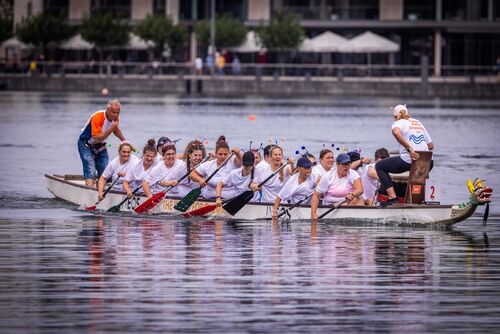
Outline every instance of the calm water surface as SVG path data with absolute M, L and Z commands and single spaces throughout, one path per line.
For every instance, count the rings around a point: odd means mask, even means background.
M 333 332 L 472 332 L 497 333 L 500 326 L 500 227 L 498 191 L 494 194 L 488 225 L 482 228 L 482 206 L 473 217 L 449 230 L 441 230 L 364 225 L 353 226 L 303 222 L 273 224 L 268 222 L 232 223 L 220 221 L 135 219 L 128 217 L 101 217 L 75 211 L 72 206 L 52 198 L 44 188 L 43 173 L 82 173 L 76 145 L 79 130 L 93 111 L 104 107 L 106 99 L 97 96 L 78 94 L 0 93 L 0 152 L 3 157 L 0 180 L 0 333 L 137 332 Z M 304 145 L 316 155 L 324 144 L 362 150 L 363 155 L 372 155 L 377 147 L 397 148 L 390 134 L 391 115 L 388 108 L 400 100 L 344 101 L 179 98 L 148 96 L 119 97 L 122 101 L 121 127 L 126 137 L 139 146 L 149 137 L 168 135 L 171 139 L 180 138 L 182 147 L 194 136 L 207 137 L 211 147 L 217 135 L 225 134 L 232 145 L 247 147 L 251 139 L 255 146 L 277 140 L 289 154 Z M 439 200 L 445 204 L 467 201 L 465 181 L 480 175 L 496 192 L 500 189 L 499 109 L 495 102 L 478 109 L 474 103 L 446 105 L 438 101 L 431 104 L 417 104 L 409 110 L 426 125 L 436 144 L 436 166 L 430 178 L 438 188 Z M 257 116 L 254 122 L 247 120 L 250 114 Z

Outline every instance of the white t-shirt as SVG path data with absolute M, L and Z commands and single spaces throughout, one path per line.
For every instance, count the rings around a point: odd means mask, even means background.
M 164 181 L 172 181 L 180 179 L 185 173 L 186 165 L 184 161 L 176 159 L 174 164 L 171 168 L 166 167 L 164 162 L 160 163 L 153 167 L 151 171 L 144 180 L 150 185 L 152 193 L 156 193 L 167 189 L 159 184 L 159 182 Z M 168 193 L 172 195 L 178 195 L 178 186 L 171 188 Z
M 367 166 L 363 170 L 360 174 L 363 187 L 363 193 L 362 198 L 365 200 L 369 199 L 374 197 L 378 186 L 379 180 L 375 178 L 370 177 L 368 174 L 368 170 L 371 168 L 375 169 L 375 163 L 372 163 Z
M 102 175 L 106 180 L 112 177 L 112 183 L 116 180 L 118 176 L 117 174 L 122 171 L 126 173 L 129 169 L 135 165 L 140 159 L 135 156 L 131 154 L 129 159 L 124 165 L 120 164 L 120 158 L 116 157 L 107 165 Z M 123 186 L 123 181 L 124 177 L 121 177 L 113 186 L 111 190 L 123 191 Z
M 225 199 L 234 197 L 248 190 L 250 190 L 249 186 L 252 180 L 251 177 L 251 173 L 245 176 L 242 175 L 243 166 L 239 168 L 234 170 L 229 173 L 222 181 L 224 183 L 224 187 L 222 189 L 221 198 Z
M 289 165 L 283 169 L 284 177 L 282 182 L 280 179 L 280 172 L 275 175 L 263 185 L 260 192 L 260 197 L 258 192 L 252 201 L 257 201 L 270 203 L 274 203 L 276 197 L 283 186 L 290 176 L 289 173 Z M 263 166 L 255 170 L 255 182 L 260 183 L 262 182 L 273 173 L 271 167 L 272 166 L 268 164 L 267 166 Z
M 328 172 L 323 176 L 320 182 L 316 188 L 317 192 L 324 195 L 323 199 L 323 203 L 326 204 L 336 203 L 344 200 L 348 193 L 352 192 L 354 189 L 354 181 L 360 178 L 359 174 L 355 170 L 349 169 L 347 176 L 340 178 L 339 177 L 336 169 Z
M 151 166 L 148 170 L 144 170 L 143 160 L 141 159 L 127 171 L 127 173 L 124 179 L 124 181 L 128 181 L 132 192 L 133 191 L 138 187 L 141 186 L 143 181 L 148 174 L 150 173 L 153 168 L 153 166 Z
M 204 188 L 202 188 L 202 197 L 207 198 L 214 198 L 217 184 L 233 170 L 237 168 L 235 162 L 236 157 L 233 157 L 212 177 Z M 195 169 L 204 179 L 209 177 L 217 168 L 217 160 L 215 159 L 203 163 Z
M 155 159 L 154 163 L 155 165 L 161 163 L 163 163 L 163 156 L 159 153 L 157 153 Z
M 325 170 L 321 164 L 318 164 L 312 168 L 311 175 L 315 177 L 314 178 L 317 182 L 318 177 L 324 177 L 322 176 L 329 172 Z M 331 170 L 334 169 L 335 169 L 335 165 L 334 165 Z
M 294 204 L 301 200 L 312 193 L 314 189 L 316 184 L 317 176 L 310 175 L 305 181 L 299 184 L 299 173 L 296 173 L 289 178 L 284 185 L 278 194 L 282 202 L 286 202 Z M 302 203 L 307 204 L 310 202 L 310 198 Z
M 431 138 L 427 131 L 420 121 L 413 118 L 408 119 L 410 120 L 401 119 L 396 121 L 392 124 L 392 129 L 399 128 L 401 132 L 403 137 L 411 146 L 415 151 L 428 151 L 428 144 L 432 142 Z M 411 163 L 411 157 L 409 153 L 404 146 L 400 144 L 400 156 L 402 160 L 408 163 Z

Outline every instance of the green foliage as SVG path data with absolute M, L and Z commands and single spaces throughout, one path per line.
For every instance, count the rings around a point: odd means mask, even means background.
M 257 33 L 265 47 L 270 50 L 284 51 L 285 50 L 296 49 L 302 41 L 304 37 L 304 32 L 298 20 L 292 15 L 284 13 L 277 13 L 270 21 L 268 26 L 262 26 L 258 29 Z
M 111 46 L 122 46 L 127 44 L 129 39 L 129 28 L 125 23 L 114 19 L 112 13 L 108 13 L 103 15 L 93 15 L 89 18 L 83 20 L 80 30 L 82 38 L 94 44 L 98 48 L 103 48 Z
M 5 18 L 0 17 L 0 42 L 2 42 L 7 39 L 14 35 L 13 29 L 13 25 L 12 20 Z
M 172 30 L 167 43 L 174 53 L 177 50 L 183 49 L 186 44 L 187 44 L 188 33 L 187 28 L 181 25 L 175 25 Z
M 163 48 L 163 45 L 168 42 L 170 36 L 173 29 L 173 24 L 170 18 L 165 16 L 157 16 L 149 15 L 139 22 L 134 29 L 135 34 L 145 40 L 148 40 L 154 42 L 156 46 Z
M 66 20 L 60 17 L 40 14 L 41 15 L 32 16 L 22 20 L 22 22 L 16 25 L 16 34 L 19 39 L 20 40 L 25 43 L 30 43 L 34 45 L 39 46 L 43 49 L 51 42 L 59 42 L 69 38 L 73 32 L 73 28 L 69 26 Z
M 215 40 L 216 48 L 220 49 L 221 48 L 240 46 L 244 41 L 246 36 L 247 30 L 246 28 L 239 20 L 235 19 L 228 15 L 224 15 L 224 16 L 217 18 L 215 23 L 216 29 L 216 36 Z M 206 20 L 196 24 L 195 30 L 198 40 L 201 44 L 206 46 L 210 45 L 210 20 Z

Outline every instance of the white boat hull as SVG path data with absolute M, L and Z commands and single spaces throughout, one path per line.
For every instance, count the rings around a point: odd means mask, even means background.
M 475 206 L 469 210 L 450 205 L 405 205 L 403 206 L 392 206 L 385 208 L 376 206 L 368 207 L 350 207 L 342 206 L 328 214 L 324 219 L 339 221 L 354 222 L 391 223 L 434 225 L 448 226 L 465 219 L 474 212 Z M 76 204 L 83 208 L 95 205 L 97 200 L 97 192 L 94 188 L 86 187 L 83 180 L 67 180 L 62 176 L 46 175 L 47 188 L 55 196 L 66 201 Z M 221 208 L 217 208 L 214 212 L 208 215 L 209 218 L 244 220 L 263 220 L 272 218 L 273 205 L 269 203 L 249 203 L 240 210 L 235 216 L 231 216 Z M 181 198 L 167 197 L 149 213 L 154 214 L 161 214 L 178 215 L 183 214 L 173 208 Z M 104 200 L 98 204 L 97 210 L 104 211 L 125 199 L 125 193 L 110 191 Z M 289 212 L 285 218 L 296 220 L 310 220 L 311 209 L 307 206 L 298 206 Z M 131 211 L 146 200 L 146 196 L 140 195 L 126 202 L 121 206 L 121 211 Z M 214 203 L 214 201 L 201 199 L 192 204 L 188 212 Z M 318 207 L 318 216 L 327 211 L 331 207 L 322 206 Z M 284 204 L 283 208 L 291 206 Z M 457 214 L 457 210 L 461 210 L 460 214 Z

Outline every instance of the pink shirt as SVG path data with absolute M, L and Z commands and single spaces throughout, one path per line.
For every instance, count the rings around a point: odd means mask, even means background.
M 325 204 L 337 203 L 345 199 L 345 196 L 354 190 L 354 181 L 360 178 L 359 174 L 355 170 L 350 169 L 345 177 L 339 178 L 336 168 L 332 170 L 326 173 L 322 178 L 316 189 L 317 192 L 324 195 L 323 202 Z

